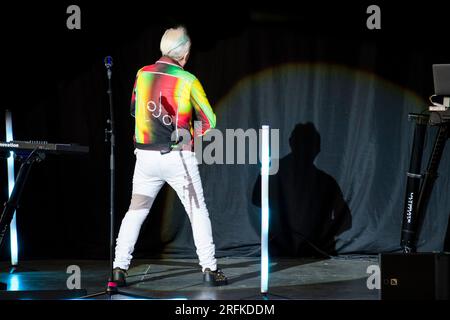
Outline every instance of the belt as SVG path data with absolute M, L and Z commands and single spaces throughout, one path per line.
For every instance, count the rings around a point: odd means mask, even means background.
M 143 144 L 135 143 L 135 147 L 138 149 L 156 151 L 162 151 L 170 149 L 168 144 Z M 171 148 L 171 151 L 193 151 L 193 146 L 190 144 L 177 144 Z

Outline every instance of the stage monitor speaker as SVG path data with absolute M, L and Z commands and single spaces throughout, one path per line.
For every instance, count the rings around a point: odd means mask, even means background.
M 381 275 L 381 286 L 380 295 L 382 300 L 448 300 L 450 297 L 449 291 L 450 283 L 449 271 L 450 267 L 450 253 L 394 253 L 392 254 L 380 254 L 379 259 Z

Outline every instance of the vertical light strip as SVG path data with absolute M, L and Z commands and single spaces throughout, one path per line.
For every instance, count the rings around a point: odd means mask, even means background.
M 268 125 L 262 125 L 261 160 L 261 293 L 265 294 L 268 292 L 269 272 L 268 240 L 269 222 L 269 173 L 270 161 L 269 138 L 269 134 L 270 130 Z
M 18 263 L 18 249 L 17 232 L 16 217 L 16 213 L 14 212 L 13 218 L 10 225 L 10 246 L 11 264 L 15 267 Z M 13 152 L 10 152 L 10 155 L 7 160 L 8 180 L 8 184 L 9 196 L 11 196 L 12 191 L 14 187 L 15 182 L 14 163 L 14 156 Z M 10 111 L 6 111 L 6 142 L 13 141 L 12 115 Z

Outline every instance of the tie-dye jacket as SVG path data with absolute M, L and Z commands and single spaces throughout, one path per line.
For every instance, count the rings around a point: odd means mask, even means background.
M 162 57 L 155 64 L 143 67 L 138 71 L 132 94 L 131 105 L 131 113 L 135 118 L 135 129 L 134 138 L 136 147 L 142 149 L 161 150 L 175 144 L 177 140 L 181 141 L 180 137 L 189 132 L 191 136 L 191 148 L 193 144 L 194 127 L 193 121 L 201 121 L 201 128 L 195 127 L 195 135 L 202 135 L 208 130 L 215 127 L 216 117 L 209 103 L 201 83 L 195 76 L 185 70 L 175 61 L 167 57 Z M 185 129 L 182 133 L 180 129 Z

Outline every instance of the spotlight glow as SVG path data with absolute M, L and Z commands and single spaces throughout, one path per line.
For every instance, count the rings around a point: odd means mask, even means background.
M 11 264 L 14 266 L 18 264 L 18 247 L 17 234 L 16 213 L 14 212 L 13 218 L 10 225 L 10 242 Z M 10 152 L 10 155 L 7 160 L 8 182 L 8 187 L 9 195 L 10 197 L 15 184 L 14 163 L 14 156 L 13 152 Z M 14 140 L 13 135 L 12 120 L 12 116 L 10 111 L 6 111 L 6 141 L 8 142 Z
M 17 291 L 21 290 L 21 280 L 19 275 L 15 274 L 11 274 L 9 277 L 8 282 L 8 291 Z
M 270 161 L 269 138 L 270 129 L 268 125 L 262 126 L 261 159 L 261 234 L 261 293 L 268 293 L 269 269 L 268 242 L 269 218 L 269 199 L 268 195 L 269 189 L 269 175 Z

